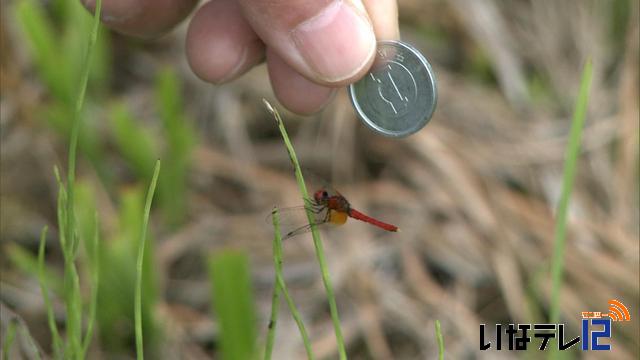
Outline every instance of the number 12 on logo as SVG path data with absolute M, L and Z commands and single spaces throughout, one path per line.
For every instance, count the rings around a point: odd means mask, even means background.
M 582 350 L 611 350 L 611 344 L 602 344 L 597 341 L 601 338 L 611 338 L 611 319 L 596 318 L 592 319 L 582 319 Z M 594 330 L 589 331 L 590 323 L 595 326 L 602 325 L 602 329 Z M 588 336 L 590 332 L 591 336 Z M 588 348 L 591 346 L 591 349 Z

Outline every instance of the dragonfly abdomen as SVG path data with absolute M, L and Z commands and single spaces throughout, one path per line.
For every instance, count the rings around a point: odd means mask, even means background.
M 351 208 L 349 211 L 349 216 L 353 218 L 370 224 L 378 227 L 387 231 L 393 232 L 397 232 L 398 228 L 397 226 L 380 221 Z

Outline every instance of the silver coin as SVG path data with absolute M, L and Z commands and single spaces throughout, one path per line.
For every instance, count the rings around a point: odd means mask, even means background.
M 379 41 L 376 56 L 374 63 L 369 73 L 359 81 L 350 85 L 349 90 L 351 101 L 359 117 L 368 127 L 385 136 L 394 137 L 405 137 L 418 131 L 428 123 L 434 112 L 437 101 L 436 79 L 429 63 L 423 55 L 415 48 L 403 42 L 397 41 Z

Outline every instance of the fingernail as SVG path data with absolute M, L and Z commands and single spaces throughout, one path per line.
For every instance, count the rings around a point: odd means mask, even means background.
M 323 9 L 320 13 L 298 25 L 291 33 L 292 39 L 301 55 L 311 69 L 323 80 L 330 82 L 337 82 L 351 77 L 362 70 L 372 56 L 376 45 L 372 25 L 351 6 L 343 1 L 335 1 Z
M 119 0 L 112 0 L 108 1 L 102 1 L 101 20 L 110 23 L 116 23 L 123 22 L 139 14 L 142 8 L 139 1 Z M 81 0 L 82 4 L 93 13 L 95 12 L 96 0 Z

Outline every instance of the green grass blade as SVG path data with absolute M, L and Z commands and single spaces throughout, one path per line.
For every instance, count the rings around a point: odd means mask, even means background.
M 70 80 L 70 69 L 59 55 L 58 49 L 61 44 L 56 37 L 56 33 L 54 25 L 50 22 L 44 11 L 42 5 L 31 0 L 23 0 L 16 3 L 15 14 L 22 31 L 25 36 L 25 42 L 31 53 L 37 70 L 54 97 L 67 104 L 71 104 L 72 98 L 72 83 Z
M 65 261 L 64 291 L 66 314 L 66 328 L 67 346 L 65 350 L 65 357 L 70 358 L 77 358 L 81 355 L 82 309 L 82 300 L 79 287 L 79 276 L 74 261 Z
M 320 268 L 322 278 L 328 301 L 339 353 L 340 360 L 344 360 L 347 358 L 345 345 L 340 324 L 339 316 L 333 290 L 321 240 L 315 222 L 314 214 L 308 209 L 306 209 L 307 216 L 311 229 L 316 255 Z M 286 148 L 293 166 L 298 186 L 305 202 L 309 200 L 309 196 L 300 167 L 298 160 L 279 113 L 270 103 L 263 99 L 264 104 L 273 115 L 280 131 Z
M 282 272 L 283 257 L 282 250 L 282 240 L 279 225 L 279 216 L 276 209 L 273 214 L 273 221 L 275 234 L 273 247 L 274 255 L 274 262 L 276 282 L 274 288 L 280 290 L 284 296 L 291 313 L 299 329 L 308 359 L 314 359 L 310 340 L 301 315 L 288 291 Z
M 79 286 L 79 280 L 75 264 L 76 251 L 78 247 L 76 243 L 77 231 L 75 222 L 69 223 L 69 213 L 73 206 L 69 206 L 69 195 L 61 179 L 57 167 L 54 167 L 54 172 L 58 185 L 58 200 L 57 205 L 58 227 L 58 232 L 64 260 L 64 267 L 62 293 L 63 295 L 66 313 L 65 330 L 67 340 L 64 346 L 61 350 L 65 357 L 70 358 L 74 358 L 80 355 L 82 311 L 82 301 Z
M 66 259 L 67 253 L 66 249 L 68 248 L 66 239 L 67 233 L 67 228 L 65 220 L 67 217 L 66 213 L 67 211 L 66 202 L 67 204 L 67 193 L 58 168 L 57 166 L 54 166 L 54 173 L 58 188 L 57 206 L 56 211 L 58 227 L 58 234 L 61 247 L 63 251 L 63 255 Z
M 110 349 L 117 353 L 128 351 L 135 336 L 135 326 L 122 328 L 122 324 L 135 324 L 134 303 L 136 287 L 136 263 L 141 232 L 143 226 L 145 199 L 154 168 L 146 179 L 144 185 L 127 186 L 117 193 L 118 202 L 116 231 L 110 232 L 105 240 L 100 242 L 98 247 L 100 271 L 97 323 L 99 327 L 100 347 Z M 141 307 L 142 327 L 146 357 L 158 355 L 157 349 L 160 342 L 161 329 L 158 327 L 154 310 L 158 302 L 157 279 L 157 268 L 154 264 L 154 237 L 150 233 L 146 236 L 142 272 L 142 292 Z M 157 193 L 153 206 L 157 208 Z M 162 179 L 158 178 L 158 185 Z
M 3 359 L 10 359 L 10 351 L 14 341 L 17 327 L 16 321 L 10 319 L 3 342 L 2 349 Z
M 141 178 L 146 179 L 151 177 L 153 172 L 153 161 L 155 157 L 157 147 L 152 136 L 147 129 L 140 125 L 133 116 L 131 112 L 124 103 L 118 103 L 110 109 L 110 114 L 109 114 L 111 131 L 117 147 L 122 156 L 128 163 L 131 169 Z M 166 172 L 166 160 L 163 166 Z M 162 189 L 163 185 L 161 182 L 160 186 Z
M 39 264 L 37 255 L 15 243 L 10 243 L 6 249 L 6 254 L 12 264 L 21 271 L 35 278 L 39 278 Z M 61 292 L 62 286 L 62 279 L 55 272 L 45 272 L 45 278 L 49 288 L 54 292 Z
M 57 20 L 61 23 L 74 24 L 70 26 L 64 26 L 59 35 L 61 45 L 60 48 L 65 50 L 65 62 L 73 69 L 80 68 L 86 45 L 84 40 L 91 31 L 93 26 L 93 17 L 79 1 L 64 1 L 64 17 Z M 105 89 L 109 76 L 111 53 L 109 45 L 109 33 L 104 31 L 99 31 L 93 50 L 93 58 L 90 66 L 89 81 L 89 88 L 101 92 Z M 76 76 L 73 80 L 73 84 L 77 83 L 78 77 Z
M 26 339 L 27 345 L 26 345 L 30 351 L 30 355 L 31 353 L 33 357 L 34 358 L 38 360 L 42 358 L 40 349 L 26 327 L 27 326 L 21 326 L 19 329 L 21 337 L 25 339 Z
M 66 232 L 64 236 L 63 251 L 65 255 L 65 274 L 64 287 L 67 318 L 66 322 L 68 346 L 65 352 L 66 357 L 76 357 L 82 354 L 82 301 L 79 286 L 79 279 L 75 263 L 75 258 L 79 244 L 77 230 L 75 225 L 74 196 L 74 187 L 78 140 L 84 102 L 89 75 L 92 55 L 92 50 L 97 38 L 101 8 L 101 0 L 97 0 L 94 20 L 94 24 L 92 29 L 81 69 L 81 75 L 76 100 L 70 139 L 66 191 L 66 198 L 63 204 L 67 215 L 63 219 Z
M 184 108 L 180 81 L 174 70 L 167 68 L 158 73 L 155 87 L 156 105 L 163 124 L 163 136 L 166 140 L 166 149 L 163 155 L 164 169 L 162 173 L 159 193 L 162 209 L 168 224 L 174 227 L 183 222 L 186 214 L 186 181 L 192 149 L 196 141 L 195 135 L 189 121 L 184 118 Z
M 271 311 L 270 319 L 268 325 L 267 335 L 264 356 L 264 360 L 270 360 L 272 355 L 273 347 L 275 338 L 277 317 L 278 317 L 280 301 L 280 288 L 278 284 L 278 274 L 281 273 L 282 260 L 278 253 L 279 248 L 278 243 L 281 239 L 281 235 L 279 223 L 279 214 L 278 209 L 274 207 L 272 214 L 272 220 L 275 232 L 273 245 L 273 249 L 274 271 L 275 271 Z
M 101 7 L 102 0 L 96 0 L 94 20 L 83 62 L 81 75 L 74 111 L 74 120 L 72 125 L 68 160 L 68 175 L 67 179 L 68 207 L 68 214 L 67 225 L 73 230 L 73 223 L 74 219 L 73 215 L 74 193 L 73 195 L 75 176 L 75 168 L 77 153 L 78 138 L 81 122 L 82 110 L 84 103 L 89 75 L 90 71 L 93 52 L 93 48 L 97 39 L 100 21 Z
M 136 347 L 137 359 L 144 359 L 143 346 L 142 317 L 142 282 L 143 268 L 144 252 L 146 240 L 146 236 L 150 213 L 151 206 L 155 191 L 160 168 L 160 160 L 157 160 L 154 170 L 153 176 L 147 193 L 143 221 L 139 243 L 136 267 L 136 281 L 134 305 Z
M 279 298 L 281 292 L 285 297 L 285 299 L 300 332 L 308 359 L 314 358 L 309 338 L 301 316 L 292 298 L 289 293 L 285 283 L 282 271 L 283 258 L 282 251 L 282 241 L 279 223 L 279 211 L 274 207 L 272 219 L 274 227 L 273 257 L 274 261 L 275 277 L 272 301 L 272 306 L 270 319 L 268 327 L 267 339 L 264 356 L 265 360 L 271 359 L 275 336 L 276 323 L 279 310 Z
M 588 100 L 592 76 L 592 66 L 590 58 L 586 63 L 583 70 L 579 93 L 576 102 L 565 160 L 563 175 L 562 191 L 557 210 L 554 238 L 554 246 L 553 257 L 551 267 L 551 273 L 552 287 L 550 309 L 550 323 L 558 323 L 560 316 L 560 294 L 562 283 L 566 237 L 567 217 L 567 212 L 574 181 L 577 164 L 577 160 L 580 152 L 580 145 L 582 132 L 586 116 Z
M 240 359 L 254 359 L 256 348 L 256 319 L 248 257 L 245 253 L 232 250 L 227 250 L 210 255 L 208 260 L 209 276 L 212 286 L 212 304 L 219 322 L 221 358 L 229 360 Z
M 586 63 L 583 70 L 579 92 L 574 110 L 568 145 L 566 150 L 561 193 L 556 214 L 554 237 L 554 246 L 551 267 L 551 280 L 552 284 L 550 306 L 549 323 L 560 323 L 560 300 L 563 278 L 568 208 L 576 171 L 582 132 L 586 116 L 588 100 L 592 76 L 592 66 L 590 58 Z M 566 358 L 567 353 L 561 353 L 556 347 L 551 350 L 549 354 L 550 359 Z
M 444 342 L 440 324 L 439 320 L 435 320 L 435 332 L 437 340 L 438 346 L 438 358 L 439 360 L 443 360 L 444 358 Z
M 87 352 L 93 336 L 93 330 L 95 325 L 99 283 L 99 278 L 100 260 L 98 251 L 99 245 L 99 228 L 97 211 L 94 214 L 94 232 L 91 250 L 92 254 L 89 258 L 91 263 L 90 268 L 92 278 L 91 287 L 91 292 L 89 308 L 89 316 L 85 335 L 82 346 L 82 359 L 86 358 Z
M 48 325 L 51 333 L 52 339 L 53 352 L 56 358 L 61 358 L 63 343 L 57 328 L 53 307 L 49 296 L 49 292 L 46 275 L 44 256 L 46 241 L 47 226 L 42 229 L 38 255 L 38 275 L 42 295 L 47 313 Z
M 279 274 L 277 276 L 277 284 L 282 292 L 285 299 L 295 321 L 299 329 L 303 342 L 307 356 L 308 360 L 312 360 L 315 358 L 311 347 L 311 343 L 309 338 L 308 333 L 304 325 L 301 315 L 297 309 L 295 303 L 289 293 L 281 273 Z

